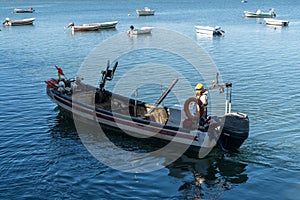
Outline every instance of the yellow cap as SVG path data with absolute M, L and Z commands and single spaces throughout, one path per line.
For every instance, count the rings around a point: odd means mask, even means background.
M 198 83 L 195 88 L 197 90 L 202 90 L 203 89 L 203 85 L 204 84 Z

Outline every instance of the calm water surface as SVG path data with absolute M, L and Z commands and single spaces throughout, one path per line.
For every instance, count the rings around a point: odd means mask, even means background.
M 300 79 L 299 40 L 300 20 L 299 12 L 300 4 L 297 0 L 277 1 L 250 0 L 246 3 L 242 3 L 238 0 L 213 0 L 155 1 L 136 0 L 130 1 L 113 0 L 109 1 L 92 0 L 86 1 L 1 1 L 0 18 L 3 22 L 6 17 L 13 19 L 36 17 L 35 26 L 6 27 L 2 26 L 0 34 L 0 91 L 0 130 L 0 199 L 179 199 L 299 199 L 300 153 L 300 96 L 299 91 Z M 230 81 L 234 84 L 233 105 L 235 110 L 247 113 L 250 119 L 250 137 L 244 144 L 238 154 L 225 157 L 214 151 L 206 158 L 199 160 L 189 158 L 185 156 L 163 169 L 150 173 L 140 174 L 124 173 L 110 168 L 102 164 L 89 153 L 79 138 L 72 121 L 65 119 L 56 106 L 46 97 L 44 80 L 56 75 L 54 65 L 59 65 L 69 77 L 75 76 L 78 68 L 92 49 L 113 35 L 127 31 L 131 23 L 137 27 L 148 26 L 163 28 L 179 32 L 193 40 L 209 53 L 217 66 L 224 80 Z M 244 10 L 255 11 L 259 9 L 266 11 L 272 6 L 277 13 L 277 18 L 290 20 L 289 27 L 280 28 L 268 27 L 262 24 L 263 20 L 242 18 Z M 63 27 L 72 21 L 76 24 L 112 20 L 120 20 L 116 30 L 72 34 Z M 219 25 L 227 32 L 224 38 L 200 38 L 195 35 L 194 25 Z M 135 9 L 147 6 L 156 10 L 155 17 L 136 17 Z M 32 14 L 16 14 L 12 13 L 14 7 L 26 8 L 32 7 L 37 11 Z M 125 149 L 135 149 L 135 143 L 123 143 Z M 153 61 L 158 62 L 162 57 L 153 54 Z M 179 65 L 179 61 L 175 60 L 167 64 Z M 156 97 L 157 91 L 148 95 Z M 199 187 L 199 180 L 204 182 Z M 130 65 L 130 59 L 125 63 Z

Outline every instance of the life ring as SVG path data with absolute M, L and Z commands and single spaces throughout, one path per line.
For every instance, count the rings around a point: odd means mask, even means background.
M 185 101 L 184 107 L 184 111 L 185 113 L 188 118 L 188 119 L 193 120 L 199 120 L 202 116 L 204 112 L 204 108 L 205 107 L 201 106 L 202 102 L 198 99 L 195 97 L 191 97 Z M 192 113 L 190 109 L 190 105 L 193 104 L 200 105 L 198 106 L 196 108 L 197 112 L 196 113 Z M 200 107 L 200 111 L 199 109 Z

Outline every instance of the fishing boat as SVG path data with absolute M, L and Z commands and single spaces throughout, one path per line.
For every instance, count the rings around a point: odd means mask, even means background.
M 289 21 L 285 20 L 273 19 L 264 19 L 264 20 L 267 25 L 280 26 L 287 26 L 289 25 Z
M 142 9 L 137 9 L 136 11 L 139 16 L 147 16 L 154 15 L 155 11 L 150 9 L 151 8 L 145 7 Z
M 6 18 L 4 22 L 2 23 L 7 26 L 11 26 L 26 25 L 32 25 L 35 20 L 35 18 L 30 18 L 18 20 L 11 20 L 10 18 Z
M 139 35 L 150 34 L 153 28 L 154 27 L 142 27 L 139 29 L 133 28 L 135 27 L 131 25 L 130 28 L 131 29 L 126 32 L 130 35 Z
M 98 31 L 100 29 L 98 25 L 93 25 L 87 26 L 81 25 L 83 26 L 75 26 L 73 22 L 72 22 L 66 27 L 64 28 L 71 28 L 72 30 L 72 32 L 79 31 Z
M 109 29 L 116 28 L 116 26 L 118 23 L 118 21 L 110 21 L 108 22 L 97 23 L 87 24 L 83 24 L 83 26 L 98 26 L 100 30 L 101 29 Z
M 225 35 L 225 31 L 222 30 L 220 26 L 213 27 L 209 26 L 195 26 L 196 33 L 198 34 L 210 36 L 223 36 Z
M 65 79 L 61 78 L 64 74 L 61 68 L 57 67 L 58 73 L 58 79 L 53 78 L 46 81 L 46 92 L 49 98 L 67 115 L 75 117 L 84 123 L 93 123 L 100 124 L 101 128 L 112 131 L 119 134 L 130 133 L 144 138 L 149 137 L 155 140 L 168 143 L 172 141 L 177 145 L 188 145 L 186 153 L 192 156 L 200 157 L 199 150 L 208 149 L 208 154 L 214 147 L 218 147 L 223 152 L 227 152 L 237 151 L 243 143 L 248 138 L 249 130 L 249 120 L 247 115 L 239 112 L 231 112 L 231 83 L 221 84 L 214 84 L 206 90 L 218 89 L 222 91 L 227 87 L 227 98 L 230 93 L 230 99 L 226 98 L 226 111 L 224 116 L 208 116 L 200 125 L 202 108 L 201 106 L 196 106 L 197 112 L 193 113 L 190 108 L 199 102 L 194 96 L 187 99 L 183 106 L 174 106 L 166 107 L 160 105 L 178 81 L 180 80 L 176 78 L 155 103 L 151 104 L 140 100 L 123 96 L 109 91 L 104 88 L 107 81 L 112 81 L 118 65 L 117 61 L 111 69 L 109 65 L 102 72 L 102 77 L 99 82 L 99 86 L 95 87 L 87 84 L 77 77 L 74 79 Z M 109 134 L 109 131 L 104 133 Z
M 270 12 L 262 12 L 259 8 L 256 12 L 244 11 L 244 15 L 247 17 L 252 18 L 272 18 L 276 17 L 276 15 L 274 9 L 275 8 L 273 8 L 268 11 Z
M 15 8 L 14 11 L 16 13 L 33 13 L 35 10 L 33 8 L 25 9 L 21 9 Z

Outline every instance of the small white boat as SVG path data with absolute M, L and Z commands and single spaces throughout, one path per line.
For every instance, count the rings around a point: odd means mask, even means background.
M 264 19 L 264 20 L 267 25 L 280 26 L 288 26 L 289 22 L 290 21 L 285 20 L 273 19 Z
M 25 9 L 21 9 L 15 8 L 14 11 L 16 13 L 33 13 L 35 10 L 33 8 Z
M 146 34 L 150 34 L 153 28 L 154 27 L 143 27 L 139 29 L 135 29 L 134 26 L 130 26 L 130 31 L 129 29 L 127 33 L 130 35 L 137 35 Z
M 97 23 L 87 24 L 83 24 L 83 26 L 98 26 L 100 30 L 101 29 L 108 29 L 115 28 L 118 23 L 118 21 L 112 21 L 108 22 Z
M 35 22 L 35 18 L 30 18 L 18 20 L 11 20 L 10 18 L 6 18 L 4 22 L 3 23 L 4 25 L 9 26 L 25 25 L 32 25 L 33 23 L 34 20 Z
M 139 16 L 147 16 L 154 15 L 155 11 L 150 9 L 151 8 L 145 7 L 141 10 L 137 9 L 136 11 Z
M 258 18 L 271 18 L 276 17 L 276 15 L 274 9 L 275 8 L 273 8 L 268 11 L 270 12 L 262 12 L 259 8 L 256 12 L 244 11 L 244 15 L 247 17 Z
M 221 27 L 217 26 L 216 27 L 206 26 L 195 26 L 196 33 L 198 34 L 210 36 L 223 36 L 225 33 L 226 32 L 222 30 Z
M 97 31 L 99 30 L 99 26 L 95 26 L 97 25 L 93 26 L 92 25 L 90 26 L 82 26 L 84 25 L 80 26 L 75 26 L 73 22 L 71 23 L 66 27 L 64 28 L 71 28 L 73 32 L 76 31 Z

